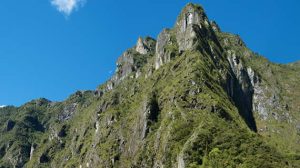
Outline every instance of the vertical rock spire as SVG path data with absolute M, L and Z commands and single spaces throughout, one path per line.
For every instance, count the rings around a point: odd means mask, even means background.
M 214 59 L 220 56 L 221 47 L 216 37 L 215 32 L 220 31 L 215 23 L 213 28 L 211 23 L 205 13 L 203 8 L 200 6 L 195 4 L 189 3 L 182 11 L 178 17 L 174 29 L 166 29 L 161 32 L 158 37 L 156 46 L 155 69 L 157 69 L 162 65 L 170 61 L 173 56 L 180 55 L 181 52 L 189 50 L 198 50 L 206 53 Z
M 192 4 L 190 3 L 183 9 L 176 22 L 175 28 L 176 30 L 177 42 L 179 46 L 179 50 L 182 51 L 188 50 L 196 48 L 197 44 L 202 37 L 205 36 L 209 35 L 209 31 L 211 28 L 209 21 L 202 7 L 198 5 Z
M 182 11 L 180 15 L 178 17 L 176 23 L 176 27 L 179 28 L 180 31 L 186 31 L 187 27 L 191 25 L 197 25 L 201 27 L 202 27 L 203 22 L 207 21 L 208 20 L 205 13 L 204 14 L 204 10 L 201 6 L 190 3 L 182 10 Z
M 143 39 L 140 37 L 139 36 L 136 46 L 136 51 L 141 54 L 147 54 L 149 51 L 148 47 L 145 45 Z
M 170 30 L 166 29 L 164 29 L 159 35 L 157 40 L 156 47 L 155 67 L 155 69 L 157 69 L 166 62 L 168 62 L 170 60 L 170 56 L 166 53 L 165 47 L 167 46 L 170 41 L 171 36 L 170 34 Z

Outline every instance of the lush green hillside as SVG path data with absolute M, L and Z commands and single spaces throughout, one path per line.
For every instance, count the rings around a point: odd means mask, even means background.
M 210 168 L 225 167 L 257 168 L 268 167 L 300 167 L 300 77 L 300 67 L 298 63 L 284 65 L 272 63 L 248 49 L 238 36 L 222 32 L 215 22 L 209 21 L 202 7 L 189 3 L 178 17 L 174 28 L 163 30 L 156 40 L 149 37 L 139 39 L 136 46 L 128 50 L 118 59 L 116 72 L 113 77 L 94 91 L 78 91 L 63 102 L 54 102 L 44 99 L 35 100 L 20 107 L 8 107 L 0 108 L 0 167 L 108 167 L 167 167 L 190 168 L 206 167 Z

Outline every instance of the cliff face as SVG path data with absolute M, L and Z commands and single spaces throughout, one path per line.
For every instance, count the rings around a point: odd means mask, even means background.
M 299 63 L 284 65 L 271 63 L 264 58 L 250 51 L 238 36 L 222 32 L 218 25 L 214 21 L 210 21 L 201 6 L 189 3 L 178 17 L 173 29 L 164 29 L 158 36 L 157 41 L 149 37 L 138 39 L 136 46 L 124 52 L 118 60 L 116 72 L 111 79 L 93 91 L 76 92 L 63 102 L 54 102 L 44 99 L 35 100 L 20 107 L 8 107 L 0 108 L 0 167 L 156 167 L 268 167 L 295 167 L 299 166 L 300 146 L 300 117 L 299 108 L 300 84 L 299 80 L 300 68 Z

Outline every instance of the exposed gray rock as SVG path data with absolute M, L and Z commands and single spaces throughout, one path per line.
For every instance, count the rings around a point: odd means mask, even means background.
M 251 85 L 254 86 L 256 85 L 258 81 L 258 77 L 256 75 L 254 71 L 251 67 L 247 67 L 247 72 L 251 82 Z
M 65 106 L 62 112 L 58 117 L 59 120 L 61 121 L 65 121 L 70 119 L 76 111 L 78 104 L 76 103 L 71 103 L 73 104 L 67 105 Z
M 99 132 L 100 128 L 100 124 L 98 120 L 97 120 L 95 124 L 95 133 L 97 134 Z
M 142 103 L 137 116 L 136 115 L 137 121 L 133 126 L 132 129 L 132 134 L 128 142 L 129 147 L 128 148 L 128 155 L 132 155 L 133 156 L 138 151 L 143 142 L 144 144 L 143 140 L 149 135 L 147 134 L 151 132 L 151 126 L 155 123 L 157 122 L 160 111 L 155 95 L 151 95 L 150 97 L 146 98 L 146 100 Z
M 158 103 L 155 99 L 155 97 L 151 98 L 150 99 L 146 104 L 145 102 L 143 109 L 144 107 L 143 113 L 141 118 L 142 118 L 142 134 L 141 136 L 143 140 L 147 135 L 150 131 L 151 133 L 150 127 L 153 123 L 157 122 L 159 113 L 159 107 Z
M 147 54 L 149 51 L 148 47 L 144 44 L 143 39 L 140 37 L 139 36 L 136 47 L 136 51 L 141 54 Z
M 28 157 L 30 154 L 30 146 L 28 146 L 28 144 L 21 146 L 23 145 L 19 145 L 13 144 L 10 141 L 7 145 L 6 149 L 6 153 L 4 157 L 4 161 L 8 163 L 7 167 L 20 168 L 24 167 L 24 164 L 28 161 Z M 11 144 L 9 144 L 10 142 Z
M 251 67 L 245 67 L 242 62 L 236 54 L 236 52 L 232 50 L 227 51 L 228 58 L 227 58 L 230 64 L 231 68 L 235 75 L 240 85 L 245 97 L 240 99 L 248 99 L 246 105 L 251 109 L 252 113 L 257 112 L 261 120 L 267 120 L 271 117 L 278 121 L 286 121 L 291 122 L 291 116 L 277 112 L 283 109 L 279 102 L 280 102 L 279 97 L 279 90 L 276 88 L 271 88 L 267 87 L 267 85 L 262 83 L 257 75 Z M 237 45 L 243 45 L 239 38 L 235 38 L 234 43 Z M 231 94 L 233 94 L 232 89 L 231 90 Z M 234 93 L 238 93 L 236 90 Z M 230 95 L 233 96 L 235 95 Z
M 179 51 L 191 50 L 197 48 L 199 44 L 198 42 L 201 41 L 202 36 L 206 36 L 210 34 L 208 32 L 207 30 L 210 25 L 209 21 L 202 8 L 202 7 L 192 4 L 188 4 L 183 10 L 181 14 L 179 16 L 176 23 L 176 34 L 177 42 L 179 46 Z M 206 30 L 201 30 L 201 29 L 205 29 Z
M 255 73 L 251 68 L 247 68 L 247 71 L 251 80 L 251 83 L 253 87 L 253 112 L 257 112 L 260 117 L 260 119 L 264 120 L 268 120 L 271 116 L 272 118 L 278 121 L 285 121 L 290 122 L 291 120 L 291 116 L 287 113 L 282 114 L 278 112 L 281 111 L 287 106 L 281 106 L 279 102 L 280 102 L 279 96 L 279 90 L 276 88 L 271 88 L 267 87 L 267 85 L 261 81 L 260 80 Z
M 253 92 L 252 80 L 254 83 L 254 79 L 250 79 L 251 74 L 249 75 L 246 68 L 240 58 L 234 50 L 227 50 L 227 59 L 230 65 L 233 75 L 230 75 L 227 86 L 227 90 L 230 96 L 233 99 L 239 110 L 240 115 L 241 115 L 247 124 L 252 130 L 257 131 L 257 130 L 253 113 Z
M 127 76 L 132 72 L 134 71 L 134 61 L 133 56 L 134 56 L 131 50 L 127 50 L 127 51 L 123 53 L 121 57 L 120 56 L 117 62 L 117 66 L 116 73 L 118 75 L 118 79 L 121 80 Z
M 165 48 L 166 46 L 170 41 L 171 36 L 170 31 L 171 30 L 165 29 L 159 34 L 157 41 L 156 48 L 155 66 L 155 69 L 157 69 L 162 65 L 167 62 L 170 61 L 170 57 L 166 52 Z
M 222 42 L 225 47 L 233 46 L 238 47 L 244 47 L 246 46 L 242 39 L 241 39 L 239 35 L 232 35 L 231 38 L 224 38 Z M 243 55 L 246 56 L 250 56 L 250 53 L 249 52 L 251 51 L 245 50 L 246 54 Z
M 198 27 L 202 28 L 203 24 L 204 21 L 208 19 L 207 18 L 202 7 L 199 6 L 194 4 L 188 4 L 183 10 L 181 14 L 180 14 L 176 23 L 177 28 L 179 28 L 180 32 L 185 32 L 187 29 L 187 27 L 194 24 L 200 26 Z
M 136 70 L 138 71 L 135 73 L 135 78 L 139 78 L 141 74 L 142 74 L 140 70 Z
M 109 91 L 113 89 L 114 85 L 114 82 L 112 82 L 117 80 L 113 80 L 108 82 L 107 83 L 105 90 L 105 91 Z M 115 77 L 111 78 L 114 79 L 115 79 Z
M 103 92 L 111 90 L 117 85 L 124 79 L 129 76 L 132 78 L 137 77 L 135 78 L 139 77 L 140 73 L 140 69 L 147 63 L 148 59 L 154 55 L 155 51 L 156 42 L 153 38 L 149 37 L 147 37 L 144 39 L 140 37 L 137 42 L 136 46 L 133 48 L 126 50 L 118 59 L 116 65 L 117 67 L 113 76 L 107 83 L 105 90 Z
M 30 152 L 30 156 L 29 160 L 32 160 L 33 154 L 35 150 L 35 148 L 38 146 L 36 144 L 32 144 L 31 147 Z
M 48 136 L 49 141 L 51 141 L 55 139 L 59 140 L 59 139 L 56 129 L 51 126 L 50 125 L 49 131 L 50 129 L 49 138 Z
M 291 122 L 292 118 L 291 117 L 288 113 L 282 113 L 279 111 L 283 111 L 283 107 L 281 106 L 279 102 L 280 102 L 278 94 L 279 91 L 275 88 L 268 88 L 267 86 L 260 84 L 262 83 L 258 83 L 254 86 L 253 105 L 253 110 L 254 112 L 258 112 L 259 115 L 261 120 L 267 120 L 271 117 L 276 120 L 279 121 L 284 121 Z
M 199 27 L 191 25 L 192 26 L 188 26 L 184 32 L 180 32 L 177 36 L 177 40 L 179 45 L 179 51 L 191 50 L 197 48 L 198 44 L 199 43 L 197 43 L 200 37 L 198 33 L 199 31 Z
M 185 168 L 185 163 L 183 158 L 183 154 L 181 153 L 180 153 L 177 158 L 178 162 L 177 160 L 178 164 L 178 168 Z
M 141 70 L 144 65 L 149 61 L 147 60 L 153 56 L 154 56 L 155 52 L 156 40 L 150 37 L 145 37 L 144 39 L 140 37 L 137 42 L 137 45 L 133 48 L 126 50 L 119 58 L 116 63 L 117 67 L 115 71 L 115 73 L 109 81 L 107 81 L 105 87 L 101 89 L 99 89 L 95 92 L 95 96 L 102 97 L 102 95 L 106 92 L 111 90 L 115 87 L 123 80 L 127 77 L 134 78 L 139 78 L 142 73 Z M 151 75 L 152 71 L 152 67 L 150 68 L 149 69 L 149 75 Z
M 210 24 L 211 25 L 213 30 L 216 32 L 221 32 L 221 30 L 219 26 L 215 21 L 211 21 Z
M 237 56 L 235 51 L 233 50 L 228 50 L 227 53 L 228 57 L 227 58 L 234 73 L 242 87 L 243 90 L 245 91 L 249 91 L 253 90 L 252 86 L 256 80 L 254 73 L 253 71 L 252 73 L 252 69 L 246 68 L 243 64 L 239 57 Z M 250 74 L 249 76 L 248 72 L 249 70 Z M 253 79 L 250 78 L 253 77 Z
M 156 41 L 154 38 L 148 36 L 144 38 L 142 38 L 142 41 L 144 45 L 148 50 L 147 54 L 153 54 L 155 53 Z

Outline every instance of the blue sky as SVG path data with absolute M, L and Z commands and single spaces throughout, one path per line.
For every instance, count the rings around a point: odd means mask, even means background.
M 149 35 L 156 38 L 159 32 L 166 27 L 173 27 L 177 16 L 186 3 L 191 2 L 199 3 L 203 5 L 210 19 L 217 21 L 223 31 L 239 34 L 251 49 L 265 56 L 273 62 L 286 63 L 300 60 L 300 49 L 298 41 L 300 37 L 300 0 L 253 0 L 249 1 L 239 0 L 196 0 L 192 1 L 180 0 L 88 0 L 69 0 L 69 4 L 58 0 L 19 0 L 0 0 L 0 105 L 14 105 L 18 106 L 33 99 L 44 97 L 54 101 L 61 101 L 77 90 L 94 89 L 110 77 L 115 68 L 115 61 L 126 49 L 133 46 L 139 36 Z

